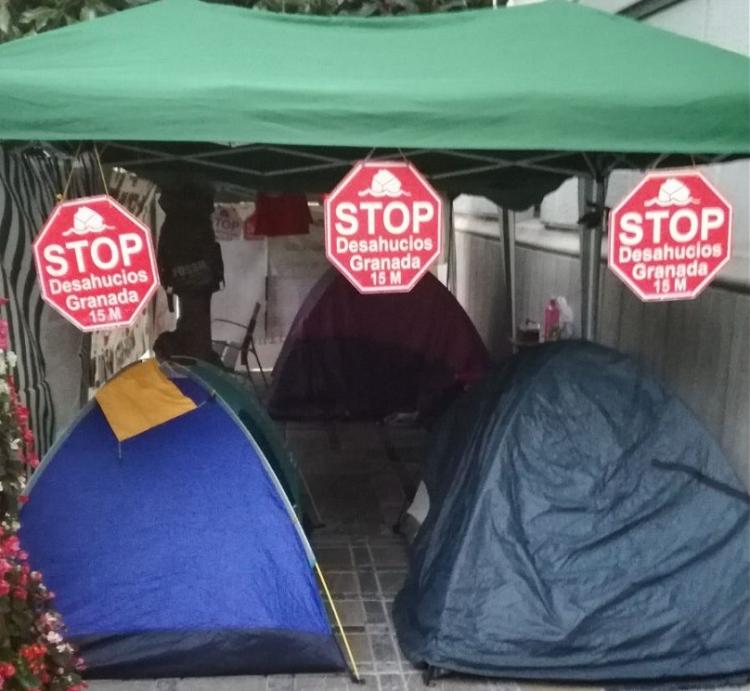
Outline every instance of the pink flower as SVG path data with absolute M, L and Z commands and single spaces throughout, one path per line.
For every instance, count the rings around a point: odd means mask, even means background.
M 27 407 L 19 404 L 16 408 L 16 416 L 19 423 L 24 429 L 28 423 L 29 417 L 29 411 Z
M 13 597 L 19 600 L 26 601 L 28 593 L 25 589 L 21 587 L 13 588 L 12 595 Z
M 0 349 L 4 350 L 8 350 L 9 342 L 8 321 L 0 319 Z
M 9 678 L 15 675 L 16 669 L 14 665 L 10 663 L 0 663 L 0 678 L 5 679 Z
M 8 582 L 1 578 L 0 583 L 0 597 L 4 597 L 8 595 L 10 592 L 10 586 Z
M 13 535 L 6 538 L 2 545 L 2 549 L 6 556 L 9 555 L 15 555 L 19 551 L 20 547 L 19 537 Z
M 4 305 L 8 304 L 9 300 L 6 298 L 2 296 L 0 296 L 0 307 L 4 306 Z
M 29 501 L 29 497 L 26 495 L 20 495 L 18 498 L 20 504 L 22 505 L 26 505 Z

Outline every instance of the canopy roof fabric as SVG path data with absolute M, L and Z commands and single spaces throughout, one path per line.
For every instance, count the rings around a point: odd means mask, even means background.
M 315 17 L 277 14 L 191 0 L 161 0 L 148 5 L 4 45 L 0 49 L 0 140 L 45 141 L 108 141 L 104 159 L 158 180 L 174 162 L 217 179 L 257 188 L 327 191 L 353 161 L 368 154 L 408 156 L 444 190 L 478 192 L 519 186 L 512 163 L 524 161 L 525 183 L 552 189 L 564 178 L 577 173 L 606 173 L 610 168 L 682 164 L 750 154 L 750 61 L 746 57 L 574 4 L 555 0 L 534 6 L 391 18 Z

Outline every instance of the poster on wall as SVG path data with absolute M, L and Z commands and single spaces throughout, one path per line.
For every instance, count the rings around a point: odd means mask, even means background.
M 236 205 L 228 204 L 215 204 L 214 211 L 211 218 L 215 237 L 217 241 L 230 241 L 242 237 L 243 219 Z
M 158 288 L 159 282 L 150 228 L 110 197 L 101 195 L 61 202 L 55 207 L 33 244 L 33 251 L 42 297 L 49 305 L 82 331 L 88 332 L 132 325 Z
M 324 201 L 324 217 L 327 258 L 360 293 L 393 293 L 410 291 L 441 253 L 443 214 L 441 197 L 413 165 L 405 161 L 367 161 L 358 162 Z
M 225 289 L 214 294 L 212 300 L 212 339 L 229 343 L 241 343 L 256 302 L 266 308 L 267 244 L 265 237 L 253 238 L 251 242 L 244 236 L 244 227 L 254 210 L 254 204 L 241 203 L 237 204 L 216 204 L 213 219 L 216 238 L 220 243 L 224 265 Z M 258 343 L 265 338 L 264 319 L 259 319 L 254 337 Z
M 643 301 L 687 300 L 697 297 L 711 282 L 730 259 L 732 242 L 732 207 L 699 171 L 690 171 L 649 173 L 636 187 L 610 214 L 608 263 L 610 269 Z

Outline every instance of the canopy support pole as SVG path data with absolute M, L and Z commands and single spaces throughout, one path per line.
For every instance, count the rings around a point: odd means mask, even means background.
M 456 293 L 457 273 L 457 257 L 456 242 L 454 222 L 453 197 L 444 194 L 445 219 L 444 217 L 445 225 L 444 230 L 447 240 L 446 265 L 446 283 L 449 290 L 455 297 Z
M 586 340 L 592 341 L 596 338 L 598 318 L 598 309 L 601 267 L 601 254 L 602 242 L 606 220 L 606 211 L 605 207 L 607 184 L 607 178 L 598 176 L 594 178 L 585 178 L 583 186 L 583 194 L 579 201 L 589 206 L 594 206 L 598 218 L 594 224 L 581 223 L 580 229 L 581 302 L 581 314 L 582 322 L 581 335 Z M 593 203 L 589 201 L 593 196 Z M 585 212 L 580 215 L 585 216 Z
M 501 206 L 500 210 L 500 229 L 502 237 L 505 287 L 506 293 L 506 321 L 509 325 L 511 339 L 515 338 L 517 321 L 516 308 L 515 273 L 515 246 L 516 242 L 515 233 L 515 218 L 511 219 L 509 210 Z

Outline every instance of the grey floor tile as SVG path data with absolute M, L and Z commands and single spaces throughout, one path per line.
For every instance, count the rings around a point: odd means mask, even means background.
M 176 686 L 173 691 L 266 691 L 267 685 L 267 677 L 261 676 L 236 676 L 231 677 L 193 678 L 176 680 Z
M 348 596 L 351 597 L 358 597 L 360 593 L 359 582 L 355 571 L 337 571 L 329 570 L 325 574 L 326 581 L 331 592 L 334 597 Z
M 335 598 L 334 603 L 342 625 L 346 628 L 353 627 L 364 627 L 366 622 L 365 617 L 364 607 L 361 600 L 357 599 L 347 599 Z M 332 622 L 336 620 L 331 618 Z
M 315 553 L 322 570 L 325 572 L 333 570 L 346 570 L 353 569 L 353 563 L 350 549 L 348 545 L 343 545 L 339 546 L 321 546 L 316 549 Z
M 377 662 L 392 663 L 399 664 L 399 658 L 396 652 L 394 644 L 389 633 L 375 633 L 370 635 L 370 639 L 373 651 L 374 658 Z
M 268 691 L 294 691 L 294 677 L 291 675 L 272 675 L 267 677 L 267 687 Z
M 401 589 L 405 580 L 407 573 L 405 570 L 401 571 L 382 571 L 378 570 L 377 574 L 382 594 L 386 597 L 391 596 L 395 596 Z
M 367 546 L 355 546 L 352 548 L 355 566 L 360 567 L 364 566 L 368 567 L 372 564 L 370 552 Z
M 519 685 L 512 683 L 502 682 L 490 679 L 472 678 L 460 678 L 452 679 L 450 677 L 442 680 L 442 691 L 519 691 Z M 597 691 L 593 689 L 589 691 Z
M 363 600 L 366 622 L 367 625 L 378 624 L 378 625 L 383 624 L 384 625 L 388 623 L 382 601 L 378 599 L 373 600 Z
M 154 680 L 97 680 L 88 682 L 88 689 L 91 691 L 157 691 L 157 682 Z
M 380 674 L 379 677 L 380 687 L 380 691 L 406 691 L 405 681 L 402 675 L 390 674 Z
M 371 665 L 374 662 L 373 653 L 368 634 L 364 632 L 347 632 L 346 637 L 356 664 L 360 669 L 365 670 L 367 665 Z M 337 639 L 341 640 L 338 634 Z M 345 650 L 342 644 L 342 650 Z M 368 669 L 374 669 L 372 666 Z
M 372 558 L 378 569 L 391 568 L 391 567 L 400 568 L 406 568 L 408 564 L 408 554 L 406 546 L 402 543 L 397 542 L 390 545 L 384 546 L 371 546 Z
M 359 675 L 361 683 L 357 683 L 350 681 L 347 691 L 379 691 L 378 679 L 377 675 L 368 673 Z
M 422 672 L 412 672 L 404 675 L 407 691 L 442 691 L 442 683 L 438 681 L 429 686 L 424 685 Z
M 294 691 L 347 691 L 349 677 L 345 674 L 336 675 L 314 674 L 307 674 L 303 675 L 296 675 L 294 681 Z
M 380 595 L 379 586 L 375 575 L 375 571 L 371 569 L 358 569 L 358 576 L 360 591 L 363 597 L 379 597 Z

